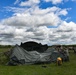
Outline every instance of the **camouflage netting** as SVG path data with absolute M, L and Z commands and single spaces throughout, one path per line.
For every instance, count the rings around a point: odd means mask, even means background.
M 56 62 L 57 57 L 60 57 L 64 60 L 62 61 L 67 61 L 69 57 L 68 50 L 66 49 L 67 50 L 62 50 L 59 46 L 58 50 L 56 47 L 48 47 L 47 45 L 43 45 L 39 43 L 33 42 L 28 42 L 24 43 L 21 43 L 20 47 L 19 45 L 15 45 L 11 50 L 5 53 L 5 54 L 9 59 L 9 63 L 8 61 L 7 65 L 11 65 L 26 64 L 32 64 L 43 63 L 47 63 Z
M 39 43 L 32 41 L 28 41 L 30 42 L 21 43 L 20 47 L 21 47 L 28 51 L 36 51 L 41 53 L 47 50 L 48 46 L 47 44 L 43 45 L 40 43 Z

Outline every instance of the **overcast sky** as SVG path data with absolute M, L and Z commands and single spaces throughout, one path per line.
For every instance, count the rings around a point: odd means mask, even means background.
M 0 3 L 0 44 L 5 45 L 11 45 L 20 44 L 21 42 L 34 41 L 38 42 L 39 43 L 51 45 L 56 44 L 76 44 L 76 0 L 1 0 Z

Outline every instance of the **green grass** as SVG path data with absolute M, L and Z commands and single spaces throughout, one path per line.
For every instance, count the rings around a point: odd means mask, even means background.
M 71 50 L 70 55 L 70 61 L 68 62 L 63 62 L 62 66 L 57 66 L 56 63 L 47 64 L 33 65 L 26 65 L 12 66 L 8 66 L 4 65 L 5 63 L 4 64 L 0 64 L 0 75 L 76 75 L 76 54 L 74 54 Z M 46 68 L 42 67 L 43 65 L 48 66 Z M 6 62 L 6 58 L 2 58 L 4 62 L 5 60 Z M 7 50 L 9 49 L 5 49 L 4 51 L 3 49 L 3 52 Z M 0 52 L 2 52 L 2 48 L 1 51 Z
M 12 48 L 5 48 L 7 47 L 2 48 L 1 46 L 0 51 L 1 52 L 5 52 L 11 49 Z

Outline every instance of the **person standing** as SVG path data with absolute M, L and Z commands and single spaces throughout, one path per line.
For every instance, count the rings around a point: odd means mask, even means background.
M 59 57 L 57 59 L 57 65 L 60 66 L 62 65 L 62 59 L 63 58 Z

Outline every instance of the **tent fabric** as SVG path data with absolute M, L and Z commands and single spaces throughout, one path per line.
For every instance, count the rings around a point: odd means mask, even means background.
M 74 53 L 76 53 L 76 47 L 73 47 Z
M 12 49 L 12 51 L 10 57 L 10 62 L 9 60 L 8 64 L 12 63 L 10 64 L 16 64 L 14 65 L 19 64 L 33 64 L 43 62 L 49 62 L 56 61 L 57 57 L 59 56 L 63 57 L 63 55 L 58 52 L 54 51 L 56 50 L 52 48 L 48 48 L 47 51 L 46 51 L 42 53 L 40 53 L 36 51 L 28 51 L 17 45 Z

